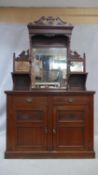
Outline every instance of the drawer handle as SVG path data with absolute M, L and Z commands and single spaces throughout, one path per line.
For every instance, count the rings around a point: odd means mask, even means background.
M 71 103 L 73 102 L 73 98 L 68 98 L 68 102 Z
M 26 102 L 31 103 L 33 101 L 32 97 L 28 97 L 27 99 L 26 97 Z

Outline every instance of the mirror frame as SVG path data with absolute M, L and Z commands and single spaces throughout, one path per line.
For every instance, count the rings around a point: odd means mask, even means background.
M 71 24 L 69 24 L 61 20 L 59 17 L 55 18 L 51 16 L 47 17 L 42 16 L 39 20 L 38 20 L 32 23 L 30 23 L 27 25 L 29 33 L 30 43 L 30 58 L 32 61 L 32 48 L 37 47 L 66 47 L 67 49 L 67 59 L 69 59 L 70 45 L 71 36 L 73 28 L 73 25 Z M 66 85 L 66 90 L 68 87 L 68 85 Z M 67 68 L 67 72 L 68 74 L 68 70 Z M 68 60 L 67 61 L 68 63 Z

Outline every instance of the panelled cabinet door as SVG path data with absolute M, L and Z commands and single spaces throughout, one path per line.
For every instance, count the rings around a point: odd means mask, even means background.
M 86 118 L 88 111 L 86 106 L 82 105 L 68 105 L 64 106 L 63 104 L 62 106 L 58 105 L 60 106 L 55 106 L 53 112 L 53 149 L 56 150 L 60 151 L 66 150 L 64 151 L 71 150 L 84 150 L 86 147 L 86 138 L 85 133 L 87 129 L 86 127 L 85 129 L 85 125 L 87 125 Z
M 47 150 L 47 136 L 48 132 L 47 123 L 47 106 L 45 105 L 39 105 L 39 106 L 35 104 L 35 106 L 32 106 L 32 105 L 28 107 L 16 106 L 18 107 L 14 108 L 14 116 L 16 121 L 15 124 L 15 137 L 13 139 L 15 138 L 14 142 L 16 143 L 15 145 L 15 149 L 18 150 L 30 150 L 34 151 Z

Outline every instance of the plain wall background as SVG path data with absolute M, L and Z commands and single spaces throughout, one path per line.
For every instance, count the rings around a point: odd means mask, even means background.
M 12 81 L 11 76 L 13 61 L 13 53 L 14 51 L 17 55 L 21 53 L 20 52 L 29 48 L 29 38 L 27 28 L 25 24 L 13 24 L 5 23 L 7 24 L 2 23 L 1 25 L 0 23 L 0 132 L 5 132 L 6 116 L 6 98 L 4 92 L 4 90 L 11 90 L 12 88 Z M 96 91 L 95 98 L 94 110 L 95 116 L 94 125 L 95 135 L 98 135 L 98 126 L 97 128 L 98 120 L 97 114 L 98 110 L 98 82 L 97 78 L 98 70 L 98 43 L 98 25 L 85 25 L 81 24 L 83 25 L 75 25 L 74 29 L 73 30 L 71 44 L 71 49 L 79 52 L 82 56 L 85 51 L 86 55 L 86 69 L 88 73 L 87 84 L 87 89 L 90 90 L 94 90 Z

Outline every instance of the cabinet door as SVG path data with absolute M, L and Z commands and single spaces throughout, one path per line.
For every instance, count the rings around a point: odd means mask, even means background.
M 86 130 L 85 125 L 87 124 L 86 121 L 87 121 L 86 118 L 88 112 L 87 107 L 86 105 L 69 105 L 63 106 L 65 105 L 59 106 L 61 105 L 57 106 L 57 104 L 54 108 L 53 113 L 53 149 L 56 150 L 76 150 L 81 149 L 81 150 L 85 149 L 86 143 L 86 139 L 85 134 Z
M 47 150 L 47 127 L 47 113 L 48 115 L 47 109 L 47 105 L 45 102 L 44 105 L 41 101 L 40 96 L 39 98 L 39 102 L 35 100 L 35 104 L 34 102 L 27 104 L 22 103 L 22 101 L 19 103 L 15 103 L 14 106 L 14 124 L 15 124 L 14 128 L 15 128 L 14 132 L 14 136 L 15 150 L 25 150 L 29 151 L 31 150 L 38 151 L 43 150 Z

